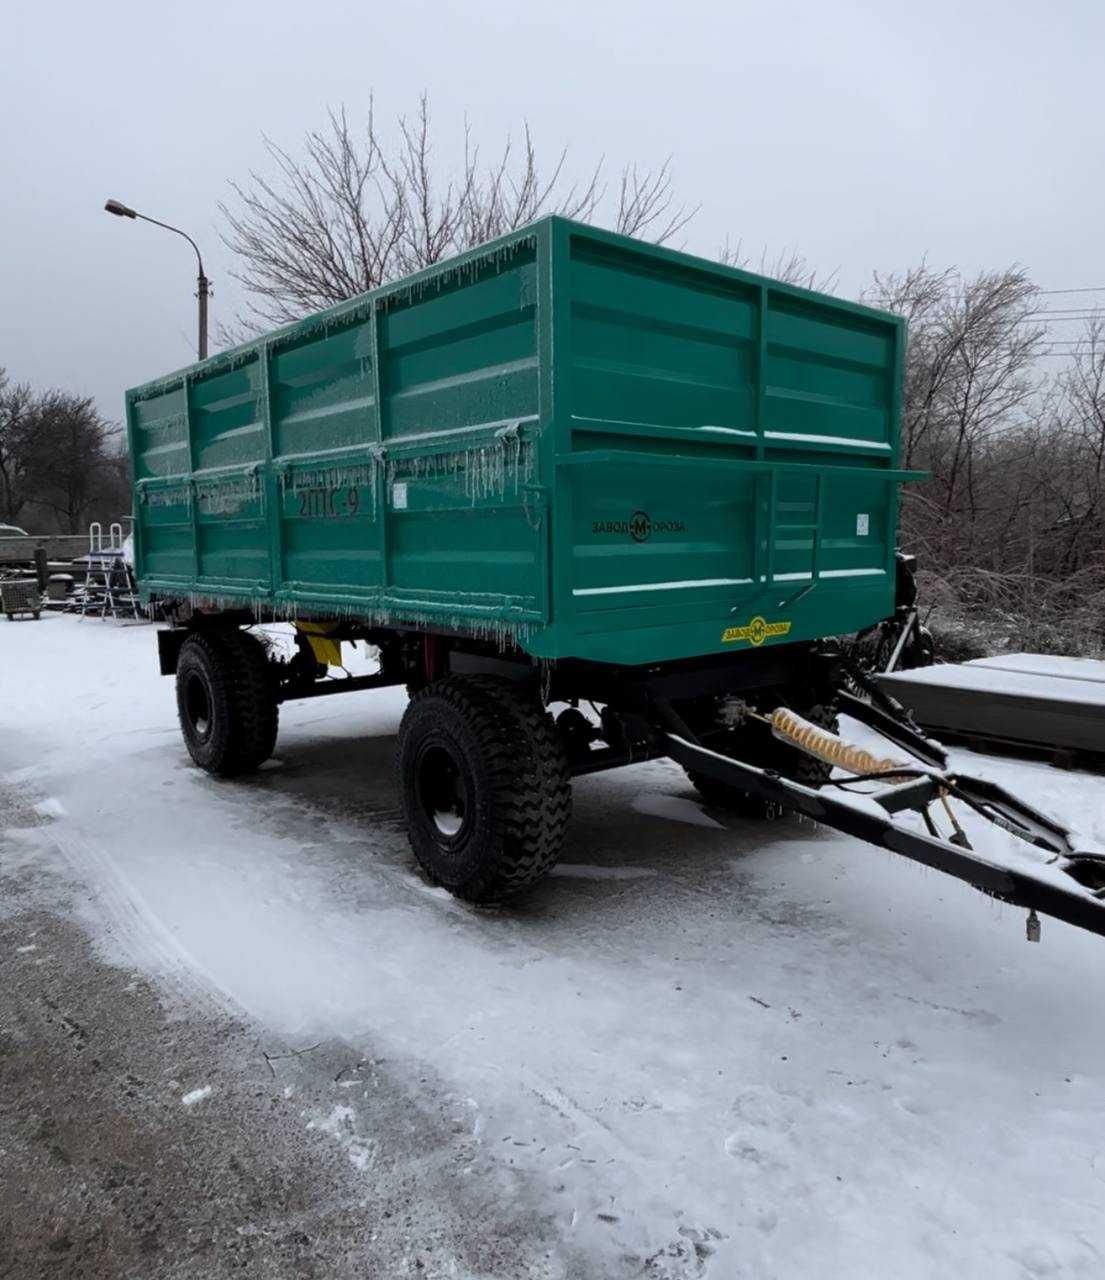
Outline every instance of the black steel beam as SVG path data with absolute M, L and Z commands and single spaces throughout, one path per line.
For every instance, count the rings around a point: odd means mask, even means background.
M 295 686 L 280 690 L 277 697 L 278 702 L 307 699 L 365 690 L 384 688 L 404 684 L 407 677 L 381 674 L 375 675 L 321 680 L 313 684 L 299 687 Z
M 660 758 L 664 755 L 664 751 L 645 751 L 634 754 L 612 748 L 603 748 L 590 753 L 589 757 L 570 760 L 570 772 L 573 777 L 611 770 Z
M 683 766 L 802 814 L 833 828 L 967 882 L 984 893 L 1027 910 L 1035 910 L 1105 937 L 1105 895 L 1088 888 L 1072 874 L 1070 888 L 1022 868 L 1001 866 L 974 850 L 967 850 L 927 834 L 898 827 L 888 814 L 851 805 L 823 788 L 819 792 L 718 753 L 670 731 L 659 735 L 666 754 Z M 956 779 L 953 783 L 970 791 L 978 780 Z M 1062 832 L 1041 815 L 1035 815 L 1045 825 Z M 1020 814 L 1034 812 L 1016 802 Z M 1076 858 L 1074 868 L 1082 871 Z
M 893 709 L 889 709 L 874 702 L 867 702 L 846 691 L 841 691 L 837 698 L 838 710 L 867 725 L 886 738 L 933 766 L 942 769 L 947 767 L 946 751 L 939 744 L 924 736 L 922 732 L 910 723 L 907 712 L 880 692 L 880 700 L 892 703 Z

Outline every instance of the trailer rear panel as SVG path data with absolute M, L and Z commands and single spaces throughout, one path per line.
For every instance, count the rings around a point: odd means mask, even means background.
M 135 485 L 137 577 L 144 594 L 250 608 L 275 616 L 342 617 L 513 637 L 535 656 L 589 658 L 633 665 L 854 631 L 892 612 L 897 488 L 898 419 L 904 327 L 896 317 L 553 217 L 501 240 L 128 393 L 127 420 Z

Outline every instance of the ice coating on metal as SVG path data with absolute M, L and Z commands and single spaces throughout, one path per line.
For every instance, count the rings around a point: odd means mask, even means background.
M 263 504 L 263 492 L 258 472 L 254 471 L 249 474 L 218 479 L 214 478 L 195 481 L 195 499 L 199 511 L 206 515 L 239 515 L 248 505 Z
M 456 632 L 493 643 L 500 651 L 510 650 L 533 635 L 538 625 L 535 619 L 523 616 L 521 607 L 509 606 L 505 612 L 494 615 L 478 616 L 441 607 L 435 603 L 418 601 L 335 604 L 331 602 L 292 599 L 272 601 L 266 587 L 258 586 L 250 592 L 187 592 L 175 597 L 186 602 L 192 611 L 250 610 L 255 624 L 279 621 L 294 622 L 302 616 L 312 619 L 351 619 L 370 627 L 396 627 Z
M 501 435 L 491 443 L 458 450 L 436 452 L 392 460 L 388 464 L 388 483 L 404 479 L 459 479 L 463 485 L 463 492 L 472 505 L 482 501 L 520 494 L 523 486 L 530 481 L 534 473 L 535 449 L 533 441 L 523 441 L 518 431 Z
M 151 508 L 170 508 L 182 506 L 191 507 L 193 485 L 189 480 L 177 483 L 156 487 L 142 486 L 139 490 L 139 498 L 141 505 Z
M 281 492 L 298 494 L 311 489 L 324 488 L 329 490 L 369 488 L 373 505 L 376 501 L 378 469 L 378 463 L 374 460 L 367 462 L 337 462 L 323 466 L 285 468 L 280 473 Z

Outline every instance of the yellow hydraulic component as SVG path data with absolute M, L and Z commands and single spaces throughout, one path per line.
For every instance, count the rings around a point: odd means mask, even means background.
M 298 631 L 306 636 L 317 661 L 327 666 L 342 666 L 340 641 L 328 638 L 338 627 L 338 623 L 295 622 L 295 626 Z
M 892 770 L 906 767 L 902 761 L 877 757 L 866 750 L 851 745 L 832 732 L 811 723 L 787 708 L 779 707 L 766 718 L 775 736 L 814 757 L 850 773 L 859 774 L 888 774 Z

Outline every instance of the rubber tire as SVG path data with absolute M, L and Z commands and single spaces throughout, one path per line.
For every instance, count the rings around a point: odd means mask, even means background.
M 775 738 L 765 726 L 763 736 L 740 758 L 758 767 L 771 769 L 783 776 L 814 789 L 821 787 L 831 776 L 831 766 Z M 749 817 L 773 816 L 777 810 L 770 803 L 738 787 L 723 783 L 710 776 L 687 770 L 688 777 L 702 798 L 712 806 L 731 810 Z M 833 707 L 817 704 L 797 712 L 806 719 L 835 733 L 839 727 L 838 718 Z
M 571 810 L 570 777 L 565 755 L 552 719 L 535 700 L 509 681 L 483 676 L 448 676 L 414 693 L 400 725 L 397 755 L 398 783 L 412 851 L 428 877 L 461 899 L 480 904 L 496 903 L 532 886 L 547 874 L 559 858 Z M 470 801 L 468 816 L 454 840 L 440 834 L 419 797 L 419 760 L 429 747 L 444 747 L 461 770 Z
M 185 743 L 194 763 L 215 776 L 230 777 L 251 772 L 272 755 L 278 731 L 278 707 L 268 659 L 262 644 L 247 632 L 229 630 L 197 631 L 184 640 L 178 657 L 176 682 L 178 714 Z M 199 733 L 188 707 L 187 689 L 191 680 L 200 680 L 206 692 L 211 724 L 206 733 Z

